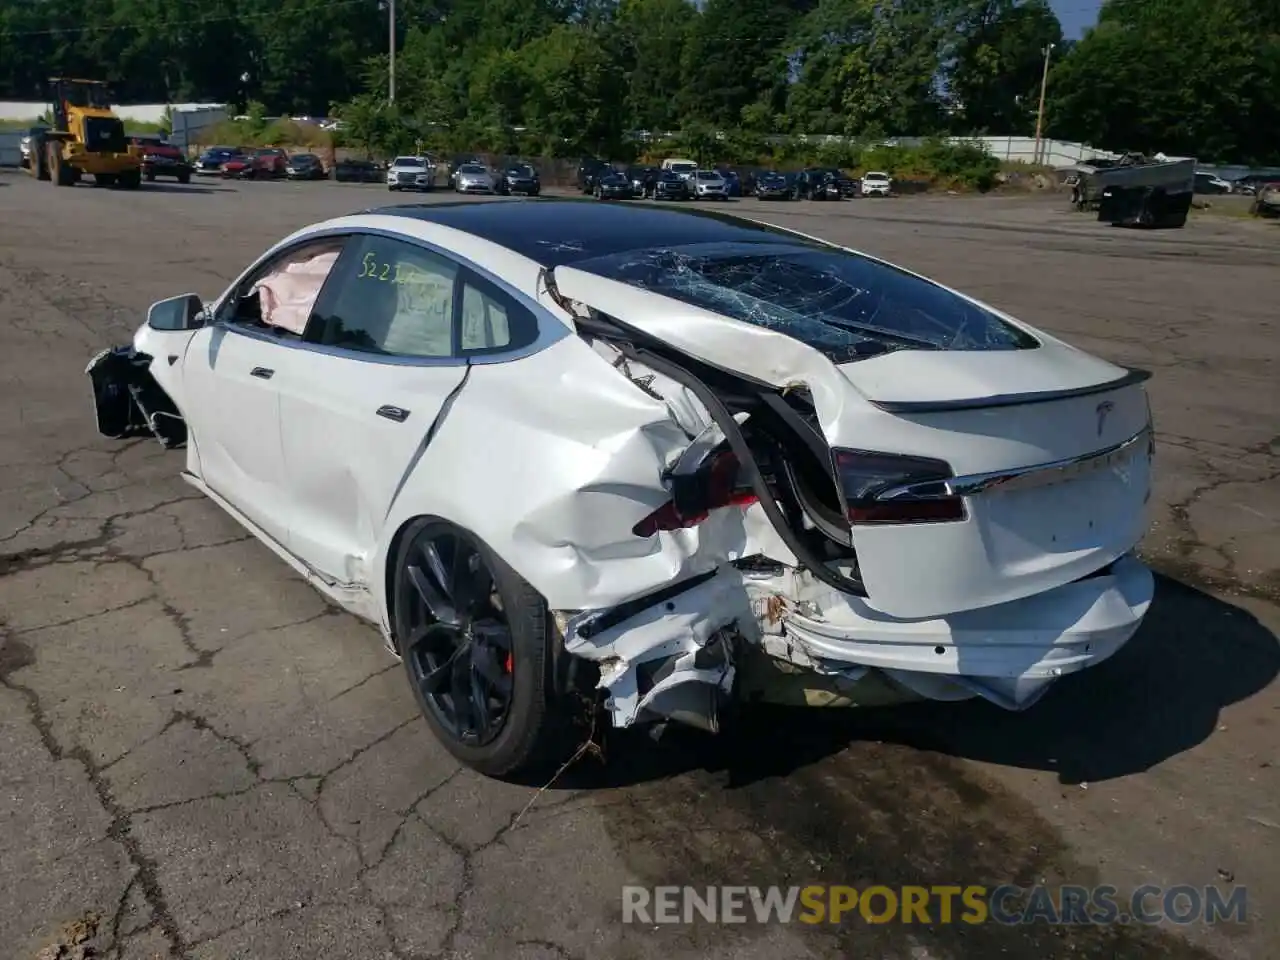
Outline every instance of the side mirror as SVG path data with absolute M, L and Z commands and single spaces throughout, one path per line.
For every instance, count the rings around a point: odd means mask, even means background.
M 204 309 L 202 299 L 197 294 L 187 294 L 156 302 L 148 309 L 147 324 L 153 329 L 164 331 L 180 331 L 200 328 L 204 323 Z

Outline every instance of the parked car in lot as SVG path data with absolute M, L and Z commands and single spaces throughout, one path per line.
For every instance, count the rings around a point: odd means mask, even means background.
M 131 344 L 103 351 L 88 364 L 99 431 L 110 437 L 155 434 L 169 447 L 187 443 L 181 473 L 334 603 L 379 626 L 436 737 L 463 763 L 496 777 L 557 763 L 581 742 L 570 719 L 584 702 L 621 728 L 674 718 L 714 731 L 748 664 L 775 671 L 777 696 L 834 681 L 849 699 L 984 699 L 1013 712 L 1030 706 L 1058 679 L 1108 659 L 1132 637 L 1153 602 L 1153 576 L 1133 552 L 1145 530 L 1154 441 L 1143 372 L 1117 367 L 958 292 L 880 260 L 791 231 L 711 213 L 564 199 L 391 207 L 307 225 L 264 251 L 214 300 L 185 295 L 154 303 Z
M 580 161 L 576 170 L 575 179 L 579 190 L 584 194 L 594 194 L 596 182 L 599 177 L 612 172 L 613 168 L 608 162 L 596 157 L 583 157 Z
M 473 153 L 455 155 L 449 165 L 449 187 L 456 189 L 456 183 L 459 170 L 462 166 L 471 165 L 479 165 L 487 168 L 487 164 L 484 159 Z
M 325 180 L 327 176 L 323 162 L 318 156 L 308 153 L 296 153 L 289 156 L 285 172 L 287 178 L 291 180 Z
M 1257 184 L 1252 194 L 1254 198 L 1250 206 L 1250 215 L 1270 219 L 1280 218 L 1280 182 L 1270 182 L 1262 181 Z
M 890 197 L 891 189 L 891 179 L 888 173 L 879 171 L 869 171 L 862 176 L 860 184 L 861 195 L 869 197 L 874 196 Z
M 492 194 L 496 192 L 496 178 L 489 168 L 480 164 L 463 164 L 456 172 L 454 188 L 456 192 L 466 194 Z
M 38 144 L 49 127 L 43 124 L 38 124 L 28 128 L 19 141 L 20 167 L 26 169 L 30 167 L 33 149 L 38 149 L 32 144 Z
M 381 183 L 385 181 L 385 171 L 382 165 L 374 161 L 354 159 L 346 159 L 335 162 L 333 173 L 333 178 L 338 182 L 371 183 Z
M 1208 195 L 1218 195 L 1232 192 L 1232 183 L 1214 174 L 1206 172 L 1196 172 L 1194 176 L 1195 180 L 1193 189 L 1195 194 Z
M 258 148 L 227 159 L 222 163 L 221 174 L 226 179 L 276 179 L 286 176 L 288 157 L 287 152 L 281 148 Z
M 693 188 L 695 199 L 728 200 L 727 184 L 721 175 L 715 170 L 701 169 L 696 171 L 690 181 Z
M 427 156 L 400 156 L 393 159 L 386 171 L 386 184 L 389 190 L 394 191 L 408 190 L 429 191 L 435 188 L 436 168 Z
M 688 181 L 692 181 L 697 170 L 698 166 L 696 162 L 686 158 L 673 157 L 664 159 L 662 163 L 662 169 L 676 173 L 684 179 Z
M 1273 174 L 1266 174 L 1250 173 L 1237 178 L 1231 181 L 1232 188 L 1231 192 L 1252 196 L 1256 195 L 1260 187 L 1279 178 Z
M 692 199 L 692 189 L 689 181 L 676 172 L 669 170 L 662 170 L 655 180 L 654 187 L 653 200 L 687 200 Z
M 597 177 L 594 192 L 594 196 L 599 200 L 623 200 L 635 198 L 635 189 L 633 183 L 624 172 L 615 170 Z
M 134 151 L 142 153 L 142 174 L 147 181 L 154 181 L 159 177 L 174 177 L 181 184 L 189 183 L 194 168 L 182 151 L 159 136 L 134 135 L 129 138 L 129 144 Z
M 836 168 L 826 168 L 816 167 L 803 170 L 797 179 L 797 184 L 801 196 L 807 199 L 816 201 L 825 200 L 837 200 L 856 197 L 858 193 L 858 182 Z
M 782 173 L 775 171 L 768 171 L 757 175 L 755 180 L 754 193 L 758 200 L 795 200 L 799 198 L 799 191 L 793 179 Z
M 246 155 L 246 148 L 227 146 L 215 146 L 208 149 L 198 157 L 195 167 L 196 174 L 203 176 L 214 176 L 221 175 L 224 163 L 234 158 L 239 158 Z
M 507 166 L 497 180 L 497 188 L 499 193 L 503 195 L 512 195 L 539 196 L 541 189 L 540 177 L 535 167 L 529 163 L 516 163 Z
M 739 175 L 736 171 L 728 170 L 717 170 L 725 183 L 727 197 L 739 198 L 743 195 L 743 191 L 741 179 Z

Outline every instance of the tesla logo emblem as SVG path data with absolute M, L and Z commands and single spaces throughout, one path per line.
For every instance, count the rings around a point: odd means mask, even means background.
M 1097 434 L 1100 438 L 1102 435 L 1106 419 L 1108 415 L 1114 407 L 1114 403 L 1110 401 L 1105 401 L 1098 404 L 1096 408 L 1097 422 Z

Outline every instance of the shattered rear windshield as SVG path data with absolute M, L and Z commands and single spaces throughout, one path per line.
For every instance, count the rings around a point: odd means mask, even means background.
M 966 351 L 1027 349 L 1040 346 L 1032 336 L 940 286 L 860 255 L 814 245 L 755 243 L 718 243 L 633 251 L 578 262 L 575 267 L 743 321 L 786 333 L 842 363 L 892 350 L 925 349 Z

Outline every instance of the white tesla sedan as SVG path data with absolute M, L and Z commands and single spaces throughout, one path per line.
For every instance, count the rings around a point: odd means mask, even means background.
M 1031 705 L 1054 680 L 1108 658 L 1135 633 L 1153 597 L 1153 576 L 1132 552 L 1144 532 L 1153 440 L 1143 372 L 1116 367 L 959 293 L 887 263 L 804 235 L 722 214 L 544 199 L 390 207 L 304 227 L 262 254 L 214 301 L 186 295 L 154 304 L 131 345 L 102 352 L 90 365 L 100 431 L 115 438 L 148 431 L 185 451 L 185 476 L 332 600 L 376 624 L 405 667 L 428 724 L 457 757 L 497 777 L 562 756 L 568 724 L 585 700 L 620 726 L 674 719 L 714 730 L 725 699 L 796 686 L 853 702 L 982 697 L 1012 711 Z

